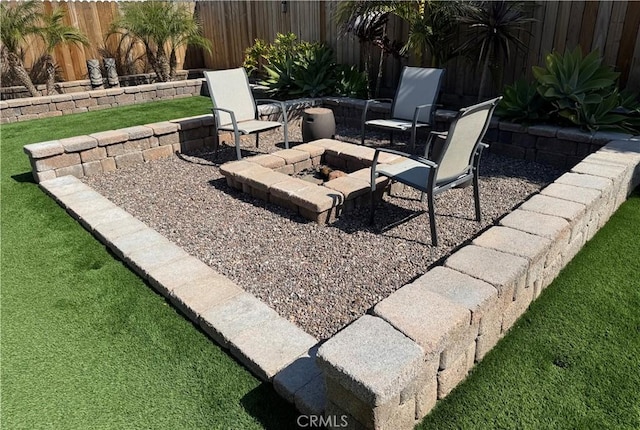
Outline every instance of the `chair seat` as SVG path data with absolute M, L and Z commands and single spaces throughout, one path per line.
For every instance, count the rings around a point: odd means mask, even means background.
M 412 128 L 412 122 L 404 120 L 396 119 L 376 119 L 374 120 L 370 120 L 365 122 L 366 125 L 371 126 L 404 131 L 408 130 Z M 416 128 L 423 127 L 429 127 L 430 125 L 426 123 L 416 123 Z
M 277 128 L 283 125 L 282 123 L 273 121 L 248 120 L 246 121 L 242 121 L 237 123 L 239 132 L 243 134 L 250 134 L 269 130 Z M 234 132 L 233 124 L 227 124 L 219 127 L 219 130 L 229 131 Z
M 428 179 L 431 167 L 411 159 L 405 159 L 407 160 L 391 164 L 379 164 L 376 169 L 376 172 L 405 184 L 409 185 L 422 191 L 427 191 Z

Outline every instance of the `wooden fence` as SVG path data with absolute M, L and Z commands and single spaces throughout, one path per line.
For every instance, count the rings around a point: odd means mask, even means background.
M 580 45 L 585 53 L 597 49 L 602 55 L 605 64 L 612 66 L 621 73 L 620 85 L 640 92 L 640 3 L 632 0 L 604 1 L 581 1 L 539 1 L 530 3 L 535 20 L 521 35 L 528 47 L 528 51 L 518 53 L 504 69 L 503 83 L 510 83 L 522 76 L 531 77 L 531 66 L 543 64 L 546 53 L 553 50 L 562 51 Z M 183 50 L 178 54 L 185 67 L 218 69 L 236 67 L 242 64 L 245 49 L 253 44 L 256 38 L 272 41 L 277 33 L 293 32 L 302 40 L 325 42 L 334 49 L 338 61 L 347 64 L 361 64 L 361 47 L 352 36 L 340 36 L 333 15 L 337 4 L 336 0 L 314 1 L 209 1 L 187 2 L 199 15 L 204 25 L 204 34 L 212 42 L 213 50 L 211 54 L 197 50 Z M 109 26 L 118 9 L 118 2 L 70 2 L 60 4 L 68 10 L 68 22 L 80 28 L 91 40 L 91 47 L 58 47 L 55 56 L 67 81 L 86 77 L 86 58 L 100 58 L 98 47 L 114 48 L 115 40 L 105 41 Z M 465 104 L 478 93 L 478 69 L 466 59 L 458 57 L 443 65 L 447 68 L 445 90 L 452 104 Z M 414 60 L 388 60 L 383 83 L 388 87 L 394 87 L 402 65 Z M 391 20 L 388 36 L 405 41 L 408 31 L 406 24 L 399 20 Z M 27 67 L 38 53 L 38 45 L 34 44 L 27 59 Z M 51 7 L 50 2 L 45 2 L 45 7 Z

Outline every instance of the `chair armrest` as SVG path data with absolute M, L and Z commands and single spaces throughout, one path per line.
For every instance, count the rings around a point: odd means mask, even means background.
M 386 98 L 377 98 L 375 99 L 368 99 L 365 103 L 364 110 L 363 108 L 362 122 L 363 124 L 366 120 L 366 116 L 370 106 L 374 104 L 379 104 L 387 102 L 388 103 L 392 103 L 394 99 Z
M 375 151 L 370 173 L 371 192 L 375 191 L 375 180 L 377 176 L 376 169 L 378 162 L 378 157 L 381 152 L 397 155 L 411 159 L 425 165 L 431 169 L 427 181 L 424 185 L 426 189 L 432 188 L 435 178 L 435 173 L 438 167 L 438 164 L 421 156 L 410 154 L 395 150 L 386 148 L 377 148 Z
M 413 122 L 413 127 L 415 127 L 418 122 L 418 118 L 421 110 L 427 108 L 435 106 L 432 104 L 425 104 L 423 105 L 416 106 L 416 107 L 414 111 Z
M 376 165 L 379 154 L 381 152 L 392 154 L 411 159 L 418 162 L 426 165 L 432 168 L 437 168 L 438 164 L 422 156 L 411 154 L 396 150 L 387 148 L 376 148 L 372 166 L 372 167 Z
M 230 115 L 235 134 L 236 133 L 238 132 L 238 128 L 236 119 L 235 114 L 233 111 L 228 109 L 216 107 L 212 107 L 212 112 L 219 111 L 220 111 L 224 112 Z M 222 124 L 217 124 L 217 120 L 216 122 L 216 128 Z M 215 120 L 215 116 L 214 114 L 214 118 Z
M 287 116 L 287 111 L 285 103 L 282 101 L 277 100 L 273 99 L 255 99 L 256 105 L 261 104 L 268 104 L 266 103 L 278 105 L 283 116 L 283 122 L 285 125 L 288 121 Z

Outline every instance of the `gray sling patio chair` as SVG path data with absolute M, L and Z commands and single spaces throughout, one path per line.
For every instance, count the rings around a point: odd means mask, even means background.
M 240 145 L 241 135 L 256 134 L 256 148 L 259 143 L 259 134 L 283 126 L 284 141 L 285 147 L 289 149 L 286 106 L 284 102 L 268 99 L 254 99 L 244 67 L 234 69 L 211 71 L 204 72 L 213 106 L 212 111 L 215 119 L 216 131 L 226 131 L 233 132 L 235 141 L 236 152 L 238 160 L 242 158 Z M 270 103 L 279 105 L 282 116 L 283 122 L 259 120 L 257 104 Z M 216 139 L 216 150 L 218 144 Z
M 449 189 L 472 181 L 473 185 L 476 221 L 481 221 L 481 216 L 478 179 L 478 170 L 481 153 L 487 145 L 481 142 L 489 125 L 492 114 L 502 97 L 498 97 L 460 110 L 454 119 L 448 132 L 431 132 L 427 144 L 424 157 L 405 153 L 395 150 L 383 148 L 376 149 L 371 170 L 371 204 L 370 221 L 373 225 L 376 203 L 373 196 L 376 186 L 375 179 L 379 176 L 386 176 L 392 181 L 397 181 L 422 192 L 421 200 L 423 201 L 426 193 L 432 242 L 433 246 L 437 246 L 437 235 L 434 208 L 434 196 Z M 402 156 L 404 159 L 396 163 L 386 164 L 378 164 L 378 158 L 381 151 Z M 437 138 L 443 145 L 433 151 L 433 160 L 426 158 L 432 145 Z
M 411 134 L 410 141 L 410 152 L 414 152 L 415 148 L 416 135 L 418 128 L 430 127 L 433 122 L 437 99 L 439 95 L 443 76 L 445 71 L 441 69 L 410 67 L 404 67 L 394 99 L 375 99 L 367 100 L 362 114 L 361 144 L 364 145 L 366 128 L 371 127 L 390 131 L 390 140 L 393 145 L 393 131 L 405 131 L 410 130 Z M 392 101 L 390 116 L 388 119 L 377 119 L 367 120 L 367 115 L 372 105 Z

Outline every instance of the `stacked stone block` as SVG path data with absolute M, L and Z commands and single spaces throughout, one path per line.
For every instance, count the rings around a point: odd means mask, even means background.
M 355 207 L 367 203 L 370 196 L 370 169 L 375 151 L 373 149 L 328 139 L 322 139 L 310 143 L 298 145 L 291 149 L 282 150 L 266 155 L 259 155 L 227 163 L 221 166 L 221 172 L 225 177 L 228 185 L 258 198 L 289 209 L 312 221 L 322 224 L 333 222 L 341 213 L 350 211 Z M 320 185 L 289 176 L 324 163 L 351 173 Z M 393 162 L 400 158 L 389 154 L 381 154 L 379 162 Z M 389 181 L 380 177 L 377 181 L 377 189 L 380 194 Z
M 48 96 L 21 98 L 13 99 L 0 102 L 0 123 L 9 123 L 47 117 L 59 116 L 128 105 L 156 100 L 188 97 L 201 94 L 204 79 L 191 79 L 193 80 L 176 81 L 161 83 L 78 92 L 67 94 L 57 94 Z
M 318 349 L 318 362 L 325 378 L 327 402 L 325 417 L 346 417 L 348 426 L 332 425 L 328 427 L 361 429 L 412 428 L 442 398 L 464 379 L 474 363 L 479 361 L 517 321 L 531 303 L 615 211 L 633 189 L 640 184 L 640 140 L 612 141 L 525 202 L 521 206 L 446 260 L 443 266 L 434 268 L 412 283 L 404 286 L 376 305 L 372 311 L 344 329 Z M 394 360 L 388 360 L 392 348 L 395 352 Z
M 89 135 L 27 145 L 24 147 L 24 151 L 29 157 L 36 182 L 71 175 L 79 178 L 104 173 L 138 164 L 172 156 L 174 152 L 184 152 L 195 151 L 208 147 L 213 147 L 213 136 L 215 131 L 211 114 L 181 119 L 96 133 Z

